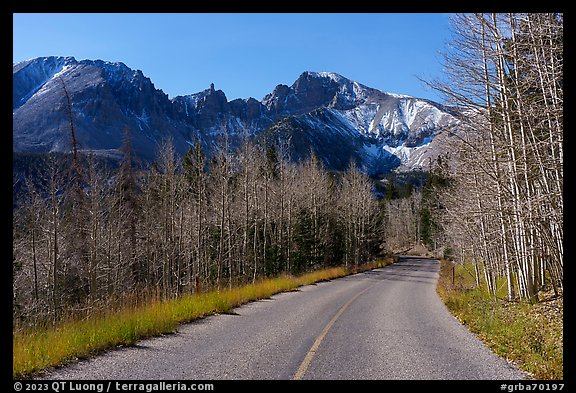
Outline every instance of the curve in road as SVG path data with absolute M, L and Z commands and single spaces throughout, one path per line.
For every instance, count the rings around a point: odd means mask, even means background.
M 492 352 L 449 313 L 435 290 L 439 269 L 439 261 L 422 258 L 402 257 L 400 261 L 390 266 L 314 285 L 302 287 L 299 291 L 275 295 L 271 299 L 255 302 L 239 307 L 231 314 L 215 315 L 180 327 L 175 334 L 141 341 L 134 347 L 118 349 L 44 374 L 45 379 L 111 379 L 128 380 L 193 379 L 197 380 L 220 379 L 409 379 L 491 379 L 496 380 L 525 379 L 525 375 Z

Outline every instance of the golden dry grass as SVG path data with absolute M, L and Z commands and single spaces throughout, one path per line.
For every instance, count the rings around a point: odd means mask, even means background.
M 13 334 L 13 378 L 25 378 L 47 368 L 65 364 L 119 346 L 129 346 L 144 338 L 174 332 L 178 325 L 198 319 L 214 313 L 228 313 L 234 308 L 251 301 L 268 298 L 277 293 L 293 290 L 300 286 L 345 276 L 356 272 L 384 266 L 393 262 L 391 258 L 367 264 L 355 269 L 349 269 L 338 267 L 316 271 L 299 276 L 284 275 L 276 278 L 262 280 L 256 283 L 230 289 L 182 296 L 175 299 L 166 300 L 152 299 L 145 302 L 135 302 L 125 305 L 120 309 L 112 310 L 85 318 L 71 318 L 52 327 L 14 329 Z
M 528 373 L 533 379 L 552 380 L 563 380 L 563 297 L 556 298 L 546 293 L 540 294 L 542 302 L 534 304 L 526 302 L 507 302 L 502 300 L 505 296 L 506 285 L 497 285 L 501 289 L 496 299 L 486 290 L 485 286 L 476 287 L 474 279 L 469 273 L 474 268 L 460 265 L 456 267 L 454 284 L 452 281 L 452 271 L 447 263 L 443 261 L 438 286 L 438 292 L 452 313 L 495 352 Z

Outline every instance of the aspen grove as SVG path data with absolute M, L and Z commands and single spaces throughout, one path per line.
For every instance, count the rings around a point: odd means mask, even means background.
M 129 133 L 127 129 L 122 147 L 123 159 L 116 169 L 97 164 L 93 156 L 48 155 L 43 165 L 42 193 L 35 181 L 27 180 L 26 202 L 14 211 L 13 242 L 13 288 L 14 322 L 20 324 L 56 321 L 72 313 L 100 310 L 119 304 L 128 297 L 144 300 L 149 297 L 166 299 L 189 293 L 234 286 L 281 274 L 298 274 L 329 266 L 354 265 L 368 261 L 382 252 L 382 215 L 369 178 L 352 165 L 347 172 L 337 174 L 326 171 L 314 155 L 299 163 L 290 162 L 281 146 L 261 147 L 247 141 L 232 153 L 225 142 L 209 159 L 198 142 L 183 158 L 177 157 L 170 140 L 159 149 L 158 158 L 148 169 L 138 169 L 134 164 Z

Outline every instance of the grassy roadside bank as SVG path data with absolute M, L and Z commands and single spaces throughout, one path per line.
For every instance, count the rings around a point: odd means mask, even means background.
M 550 295 L 541 294 L 541 302 L 536 304 L 521 302 L 512 303 L 501 300 L 505 298 L 505 285 L 499 285 L 503 290 L 501 294 L 497 294 L 497 299 L 490 295 L 483 283 L 476 288 L 473 265 L 456 265 L 453 273 L 451 262 L 441 261 L 441 268 L 437 291 L 451 312 L 465 325 L 488 345 L 494 352 L 512 362 L 519 368 L 529 373 L 532 378 L 542 380 L 563 380 L 563 298 L 554 298 Z
M 22 329 L 13 331 L 13 378 L 27 378 L 44 369 L 69 363 L 81 358 L 86 358 L 108 349 L 120 346 L 131 346 L 141 339 L 171 333 L 177 329 L 178 325 L 196 320 L 217 313 L 227 313 L 236 307 L 252 301 L 268 298 L 277 293 L 291 291 L 301 286 L 329 280 L 388 265 L 396 261 L 392 256 L 379 261 L 362 265 L 353 269 L 337 267 L 317 271 L 298 276 L 284 276 L 262 280 L 256 283 L 235 288 L 192 295 L 187 295 L 166 301 L 152 300 L 146 304 L 134 305 L 128 304 L 120 310 L 104 313 L 80 320 L 69 320 L 50 328 Z

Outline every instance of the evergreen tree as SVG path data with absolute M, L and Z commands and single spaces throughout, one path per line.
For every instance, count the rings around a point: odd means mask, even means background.
M 439 156 L 434 162 L 429 165 L 430 171 L 422 191 L 422 196 L 420 212 L 420 241 L 431 249 L 436 249 L 438 245 L 438 239 L 442 236 L 438 218 L 441 213 L 442 207 L 440 201 L 439 195 L 441 191 L 449 186 L 450 182 L 448 175 L 448 169 L 446 160 Z
M 127 265 L 131 268 L 133 281 L 137 287 L 143 286 L 147 278 L 146 274 L 144 261 L 137 257 L 137 230 L 138 218 L 140 217 L 138 196 L 139 192 L 139 188 L 136 177 L 136 173 L 133 162 L 134 158 L 132 148 L 132 141 L 129 128 L 125 126 L 120 150 L 123 154 L 117 177 L 115 193 L 116 197 L 116 207 L 118 214 L 120 233 L 123 243 L 127 245 Z

